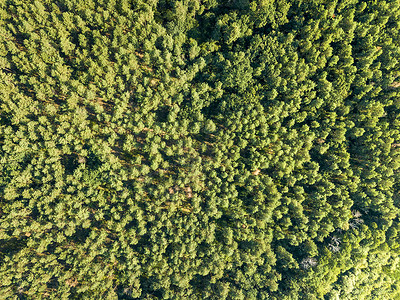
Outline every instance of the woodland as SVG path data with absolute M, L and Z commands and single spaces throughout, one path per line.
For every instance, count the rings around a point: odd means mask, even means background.
M 4 0 L 0 0 L 0 299 L 186 299 L 283 300 L 322 299 L 337 300 L 400 299 L 400 0 Z

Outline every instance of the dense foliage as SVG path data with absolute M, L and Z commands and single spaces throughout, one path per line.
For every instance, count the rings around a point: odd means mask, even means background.
M 394 0 L 110 0 L 2 0 L 0 7 L 0 298 L 10 299 L 395 299 L 400 297 L 400 193 L 400 93 L 400 0 Z

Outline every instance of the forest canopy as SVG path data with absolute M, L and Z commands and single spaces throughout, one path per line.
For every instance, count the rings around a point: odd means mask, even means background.
M 400 176 L 400 0 L 139 0 L 2 0 L 0 8 L 0 299 L 378 299 L 400 299 Z

